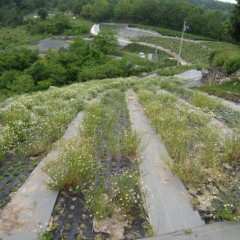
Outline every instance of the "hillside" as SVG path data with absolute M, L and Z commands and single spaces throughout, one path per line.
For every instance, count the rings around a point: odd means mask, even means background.
M 128 1 L 123 0 L 115 1 L 104 0 L 86 1 L 82 0 L 76 1 L 62 1 L 58 0 L 53 2 L 45 0 L 40 2 L 36 0 L 32 0 L 30 4 L 27 0 L 20 0 L 22 1 L 1 2 L 0 19 L 0 26 L 17 26 L 24 23 L 24 15 L 35 12 L 36 14 L 39 10 L 42 18 L 46 18 L 49 12 L 54 13 L 56 10 L 64 12 L 70 12 L 74 15 L 83 17 L 83 18 L 97 22 L 106 21 L 115 21 L 141 24 L 159 26 L 165 28 L 181 31 L 183 21 L 187 19 L 188 25 L 188 32 L 190 33 L 221 40 L 233 41 L 225 30 L 225 25 L 233 8 L 233 4 L 229 4 L 211 0 L 207 1 L 170 1 L 164 0 L 158 1 L 152 0 L 146 1 L 142 0 Z M 229 29 L 231 29 L 228 23 L 227 25 Z
M 61 190 L 60 198 L 55 205 L 54 219 L 60 219 L 63 225 L 59 225 L 58 220 L 52 221 L 48 233 L 54 236 L 69 222 L 65 220 L 64 215 L 56 217 L 56 211 L 64 211 L 60 199 L 75 198 L 80 190 L 87 198 L 95 200 L 91 205 L 85 205 L 90 212 L 96 219 L 103 219 L 110 215 L 111 208 L 107 211 L 105 206 L 101 199 L 101 191 L 98 199 L 97 194 L 77 185 L 84 180 L 85 184 L 94 183 L 95 176 L 94 163 L 97 159 L 103 163 L 97 167 L 104 173 L 104 160 L 108 153 L 112 156 L 112 165 L 116 165 L 119 142 L 115 138 L 121 135 L 114 120 L 119 119 L 129 132 L 131 128 L 127 121 L 128 111 L 124 102 L 123 93 L 130 88 L 134 89 L 149 121 L 154 130 L 161 136 L 172 160 L 170 165 L 171 169 L 183 182 L 189 192 L 194 208 L 198 209 L 203 219 L 208 223 L 224 220 L 238 220 L 240 212 L 231 209 L 238 209 L 237 191 L 239 175 L 238 171 L 239 147 L 239 137 L 238 133 L 240 113 L 232 110 L 224 105 L 220 100 L 215 100 L 194 90 L 189 90 L 182 88 L 175 78 L 166 78 L 156 77 L 143 79 L 135 78 L 99 80 L 86 83 L 75 84 L 64 88 L 51 88 L 47 91 L 16 97 L 1 104 L 1 169 L 2 173 L 1 186 L 7 189 L 9 193 L 22 184 L 28 176 L 23 167 L 28 166 L 28 175 L 41 159 L 42 154 L 49 151 L 51 144 L 62 135 L 67 126 L 78 112 L 85 108 L 86 115 L 83 121 L 84 132 L 80 131 L 78 135 L 71 141 L 67 138 L 56 145 L 61 157 L 55 158 L 49 157 L 45 169 L 50 178 L 49 185 L 54 189 Z M 121 155 L 134 162 L 138 159 L 143 149 L 139 145 L 139 134 L 124 132 L 122 136 Z M 130 209 L 130 201 L 134 200 L 136 195 L 128 201 L 128 195 L 120 195 L 113 198 L 114 204 L 123 204 L 126 208 L 127 217 L 136 212 Z M 1 207 L 5 205 L 9 199 L 6 190 L 1 192 Z M 100 155 L 102 150 L 95 151 L 95 146 L 102 143 L 105 154 Z M 145 221 L 142 226 L 146 234 L 150 232 L 150 228 Z M 138 183 L 139 177 L 136 172 L 127 172 L 134 175 L 134 184 Z M 98 96 L 102 100 L 101 103 L 88 101 Z M 124 158 L 126 162 L 121 163 L 127 171 L 130 163 Z M 102 174 L 103 184 L 109 183 L 104 176 L 111 176 Z M 121 117 L 116 117 L 116 109 L 120 109 Z M 65 234 L 70 234 L 70 226 L 64 230 Z M 132 184 L 130 181 L 127 186 L 136 189 Z M 224 138 L 227 145 L 221 145 Z M 87 218 L 84 225 L 89 226 Z M 123 188 L 121 194 L 127 194 Z M 126 202 L 120 200 L 125 196 Z M 12 184 L 3 185 L 7 181 Z M 80 168 L 72 167 L 79 164 Z M 140 200 L 139 207 L 143 206 Z M 113 169 L 118 169 L 117 164 Z M 119 100 L 115 100 L 119 95 Z M 65 214 L 69 214 L 68 210 Z
M 240 233 L 240 80 L 240 48 L 225 30 L 226 18 L 231 5 L 207 1 L 129 0 L 55 1 L 21 0 L 11 4 L 7 1 L 0 2 L 0 21 L 2 25 L 0 39 L 0 239 L 77 240 L 89 239 L 93 240 L 174 239 L 200 239 L 238 240 Z M 183 21 L 186 17 L 189 28 L 182 32 Z M 23 25 L 23 15 L 37 10 L 41 10 L 27 16 Z M 92 21 L 112 21 L 107 23 L 92 23 Z M 11 14 L 19 12 L 19 16 L 15 19 Z M 116 20 L 122 23 L 111 23 Z

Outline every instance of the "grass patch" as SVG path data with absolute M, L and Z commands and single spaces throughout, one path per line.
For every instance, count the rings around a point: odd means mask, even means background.
M 240 79 L 233 79 L 229 82 L 222 83 L 211 85 L 204 85 L 197 88 L 196 89 L 206 92 L 212 95 L 216 95 L 216 96 L 224 98 L 228 100 L 233 101 L 237 103 L 240 103 Z

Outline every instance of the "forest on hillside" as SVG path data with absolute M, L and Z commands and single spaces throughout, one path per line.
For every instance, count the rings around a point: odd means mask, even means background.
M 40 9 L 44 9 L 49 11 L 54 9 L 58 11 L 71 11 L 74 15 L 79 15 L 87 19 L 98 22 L 103 21 L 114 21 L 132 23 L 137 23 L 162 27 L 181 31 L 183 21 L 187 19 L 188 25 L 188 32 L 194 34 L 200 35 L 221 40 L 230 40 L 228 33 L 228 28 L 226 23 L 230 12 L 232 11 L 234 4 L 224 3 L 212 0 L 175 0 L 171 1 L 167 0 L 70 0 L 68 1 L 62 0 L 3 0 L 0 3 L 0 26 L 16 26 L 24 23 L 23 19 L 24 15 L 35 12 Z

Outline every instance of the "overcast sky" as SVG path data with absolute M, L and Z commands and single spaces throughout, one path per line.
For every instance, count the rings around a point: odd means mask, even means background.
M 217 0 L 219 1 L 232 3 L 236 3 L 238 1 L 234 0 Z

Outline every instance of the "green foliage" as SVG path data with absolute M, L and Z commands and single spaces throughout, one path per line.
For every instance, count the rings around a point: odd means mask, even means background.
M 229 40 L 230 38 L 224 30 L 225 12 L 217 10 L 206 11 L 199 6 L 197 6 L 190 4 L 186 1 L 170 1 L 164 0 L 158 1 L 152 0 L 146 1 L 142 0 L 134 1 L 121 0 L 114 2 L 103 0 L 96 0 L 91 3 L 88 3 L 82 7 L 82 11 L 81 13 L 83 17 L 91 19 L 95 21 L 100 21 L 114 19 L 120 22 L 129 22 L 133 24 L 142 24 L 154 26 L 149 28 L 157 30 L 164 34 L 176 36 L 180 37 L 183 23 L 186 19 L 189 27 L 186 36 L 191 39 L 200 39 L 205 40 L 210 39 Z M 197 37 L 196 35 L 204 36 L 202 37 Z M 103 6 L 106 6 L 103 12 Z M 172 29 L 170 30 L 162 30 L 164 29 Z M 99 8 L 95 7 L 99 5 Z M 140 25 L 133 25 L 136 26 Z
M 12 82 L 13 83 L 8 85 L 8 89 L 19 94 L 27 93 L 32 92 L 35 90 L 35 87 L 33 79 L 30 75 L 24 74 L 22 75 L 20 75 Z
M 209 58 L 209 60 L 210 64 L 214 66 L 214 65 L 216 66 L 223 67 L 224 64 L 226 60 L 231 54 L 231 52 L 229 51 L 224 51 L 220 50 L 218 51 L 212 52 Z
M 14 0 L 1 3 L 0 18 L 0 24 L 5 25 L 17 25 L 22 24 L 24 14 L 40 10 L 40 16 L 44 19 L 46 14 L 44 9 L 57 9 L 61 12 L 70 11 L 74 14 L 79 14 L 84 17 L 98 22 L 115 19 L 115 20 L 123 22 L 128 22 L 155 26 L 159 26 L 163 28 L 172 29 L 181 32 L 183 20 L 186 19 L 189 24 L 188 32 L 190 33 L 217 39 L 229 39 L 229 37 L 224 30 L 224 24 L 231 5 L 225 8 L 223 3 L 213 2 L 209 3 L 204 0 L 203 6 L 208 5 L 207 9 L 204 9 L 200 3 L 196 0 L 180 1 L 174 1 L 160 0 L 162 1 L 150 0 L 146 1 L 142 0 L 135 0 L 131 1 L 125 0 L 114 1 L 106 0 L 95 0 L 89 1 L 83 0 L 79 1 L 73 0 L 66 1 L 60 0 L 51 1 L 43 0 L 45 1 L 34 0 L 30 1 L 24 0 L 19 1 Z M 234 35 L 234 29 L 238 29 L 238 20 L 239 9 L 235 6 L 229 21 L 229 32 Z M 51 32 L 61 31 L 55 26 L 48 29 Z M 212 10 L 207 10 L 209 8 Z
M 112 78 L 122 76 L 123 74 L 123 72 L 120 65 L 120 62 L 112 61 L 108 61 L 106 64 L 100 65 L 93 68 L 91 67 L 86 67 L 79 71 L 78 77 L 78 81 L 82 82 L 94 79 L 102 79 L 112 77 Z
M 34 35 L 37 34 L 50 34 L 57 35 L 61 34 L 72 35 L 80 35 L 89 33 L 91 26 L 91 22 L 80 19 L 81 20 L 77 19 L 73 20 L 66 16 L 62 14 L 56 14 L 56 15 L 44 21 L 42 19 L 32 20 L 28 20 L 27 26 L 26 27 L 27 31 Z
M 224 65 L 224 69 L 227 74 L 230 74 L 235 72 L 240 69 L 240 55 L 232 55 L 234 56 L 230 56 L 226 61 Z
M 65 84 L 66 82 L 66 71 L 64 67 L 60 64 L 56 62 L 52 61 L 52 59 L 46 60 L 47 59 L 42 59 L 32 65 L 27 71 L 32 77 L 33 78 L 35 83 L 37 84 L 37 83 L 42 81 L 49 80 L 51 83 L 51 85 L 60 86 Z
M 17 4 L 11 1 L 11 2 L 1 7 L 0 8 L 0 25 L 3 26 L 16 26 L 22 24 L 23 20 L 23 12 L 18 12 Z
M 115 32 L 103 32 L 101 31 L 98 35 L 94 37 L 93 44 L 94 47 L 102 52 L 102 53 L 107 54 L 111 54 L 116 52 L 116 48 L 118 44 L 117 39 L 114 33 Z
M 47 10 L 44 8 L 40 8 L 38 11 L 38 15 L 39 15 L 41 19 L 45 20 L 48 15 Z
M 38 52 L 25 48 L 21 48 L 19 49 L 14 49 L 2 52 L 0 52 L 0 71 L 13 70 L 17 70 L 22 71 L 27 68 L 31 66 L 31 64 L 37 61 L 38 59 Z
M 217 66 L 221 67 L 224 72 L 229 75 L 235 72 L 240 69 L 240 56 L 239 54 L 240 52 L 238 48 L 237 51 L 221 50 L 217 51 L 212 53 L 210 57 L 210 62 L 213 67 L 216 66 Z
M 123 57 L 121 60 L 114 59 L 106 55 L 116 51 L 117 40 L 113 33 L 104 33 L 96 36 L 93 42 L 88 42 L 78 38 L 72 43 L 68 49 L 60 49 L 58 52 L 54 51 L 50 51 L 42 58 L 38 57 L 37 51 L 26 49 L 14 49 L 0 53 L 0 70 L 2 70 L 2 74 L 0 77 L 0 89 L 5 90 L 0 93 L 3 94 L 10 94 L 14 92 L 19 94 L 39 90 L 45 90 L 52 86 L 61 86 L 78 81 L 82 82 L 94 79 L 101 79 L 114 77 L 136 75 L 142 72 L 148 72 L 157 66 L 145 59 L 141 59 L 137 54 L 122 53 Z M 25 71 L 22 73 L 19 71 Z
M 13 82 L 17 77 L 19 74 L 19 72 L 14 70 L 10 70 L 8 71 L 4 71 L 4 72 L 0 77 L 0 89 L 7 89 L 9 85 L 13 83 Z
M 56 14 L 56 15 L 46 22 L 45 29 L 48 34 L 55 34 L 55 35 L 63 33 L 65 29 L 69 29 L 71 27 L 70 23 L 69 18 L 61 14 Z
M 39 31 L 36 31 L 33 36 L 29 31 L 28 32 L 25 26 L 18 26 L 20 27 L 8 28 L 0 28 L 1 33 L 0 38 L 0 50 L 11 48 L 16 46 L 20 46 L 29 43 L 31 43 L 44 38 L 46 36 L 43 34 L 38 34 L 43 32 Z
M 133 75 L 137 75 L 141 73 L 142 72 L 148 72 L 152 70 L 154 66 L 155 65 L 146 59 L 140 58 L 138 55 L 129 53 L 124 53 L 123 57 L 121 61 L 121 62 L 125 76 Z

